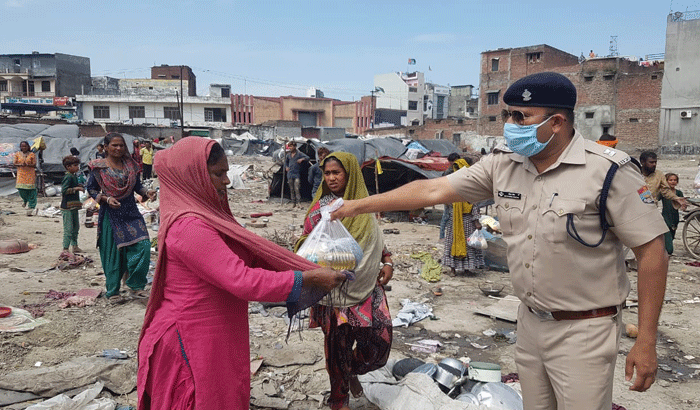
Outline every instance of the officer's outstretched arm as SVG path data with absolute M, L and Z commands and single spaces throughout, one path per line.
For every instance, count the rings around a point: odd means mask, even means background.
M 417 180 L 388 192 L 371 196 L 358 200 L 351 200 L 345 201 L 343 206 L 332 214 L 333 219 L 355 216 L 359 214 L 387 211 L 412 210 L 438 204 L 458 202 L 464 201 L 454 189 L 446 177 L 430 179 Z
M 635 378 L 629 390 L 645 391 L 653 384 L 657 369 L 656 341 L 658 321 L 664 299 L 668 266 L 668 259 L 664 245 L 663 234 L 649 242 L 638 247 L 632 248 L 638 262 L 638 293 L 639 307 L 638 322 L 639 332 L 636 342 L 627 357 L 625 370 L 626 380 L 630 381 L 636 372 Z

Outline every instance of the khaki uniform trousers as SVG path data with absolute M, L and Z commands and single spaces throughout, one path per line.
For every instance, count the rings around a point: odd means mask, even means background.
M 581 320 L 542 320 L 530 311 L 525 305 L 521 304 L 518 312 L 517 337 L 515 359 L 523 392 L 524 410 L 609 410 L 612 405 L 613 378 L 622 326 L 621 314 Z

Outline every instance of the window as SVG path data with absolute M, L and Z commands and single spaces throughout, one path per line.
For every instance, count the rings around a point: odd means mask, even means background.
M 226 113 L 225 109 L 221 108 L 204 108 L 204 114 L 206 122 L 226 122 Z
M 443 131 L 441 130 L 435 133 L 435 139 L 442 139 L 443 137 Z
M 658 75 L 651 75 L 651 79 L 654 80 L 656 80 L 658 77 Z
M 50 92 L 51 90 L 51 85 L 50 81 L 42 81 L 41 84 L 42 92 Z
M 129 118 L 133 119 L 134 118 L 145 118 L 145 106 L 129 106 Z
M 415 130 L 413 129 L 409 129 L 409 135 L 413 135 L 415 134 Z
M 163 114 L 164 118 L 167 118 L 173 120 L 179 120 L 180 118 L 180 111 L 178 107 L 173 107 L 165 106 L 167 107 L 163 107 Z
M 489 92 L 488 94 L 487 92 L 488 101 L 488 105 L 496 105 L 498 104 L 499 96 L 499 92 Z
M 584 81 L 587 82 L 592 82 L 594 77 L 592 76 L 584 76 Z
M 603 133 L 609 133 L 609 131 L 610 127 L 606 126 L 604 126 L 603 129 Z
M 167 76 L 163 74 L 158 74 L 157 77 L 159 78 L 163 78 L 164 80 Z
M 423 111 L 428 111 L 428 95 L 424 95 L 423 102 Z
M 457 122 L 459 124 L 463 124 L 463 119 L 458 119 Z
M 629 122 L 632 123 L 639 123 L 639 119 L 637 118 L 629 118 Z
M 21 64 L 21 60 L 19 59 L 14 59 L 14 63 L 16 66 L 20 66 Z
M 108 106 L 94 106 L 93 109 L 93 115 L 95 119 L 109 119 L 110 117 L 110 107 Z
M 489 116 L 488 119 L 489 117 L 489 122 L 494 122 L 498 119 L 497 118 L 496 116 Z
M 229 98 L 230 96 L 230 88 L 228 87 L 222 87 L 221 90 L 221 97 L 224 98 Z
M 417 87 L 409 87 L 409 92 L 413 92 L 414 93 L 418 92 L 418 91 Z
M 453 137 L 453 143 L 457 146 L 459 146 L 461 142 L 461 133 L 453 133 L 452 139 Z
M 418 103 L 417 101 L 413 101 L 409 100 L 408 103 L 408 110 L 414 111 L 418 110 Z
M 588 119 L 593 119 L 594 117 L 594 112 L 586 112 L 585 114 L 585 118 Z
M 528 63 L 536 63 L 541 61 L 541 57 L 542 53 L 540 52 L 535 52 L 533 53 L 527 53 L 527 57 Z
M 8 81 L 6 80 L 0 80 L 0 92 L 4 91 L 8 91 Z
M 180 76 L 178 75 L 171 75 L 171 78 L 174 79 L 180 79 Z
M 498 58 L 495 58 L 491 59 L 491 71 L 494 72 L 498 71 L 499 67 L 499 60 Z
M 606 80 L 613 80 L 614 78 L 614 74 L 605 74 L 607 75 L 603 75 L 603 79 Z

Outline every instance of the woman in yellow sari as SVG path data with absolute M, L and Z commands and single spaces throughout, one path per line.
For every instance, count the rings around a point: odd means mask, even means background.
M 331 391 L 328 405 L 334 410 L 348 410 L 349 392 L 357 397 L 363 391 L 356 376 L 380 368 L 385 365 L 390 353 L 392 340 L 392 322 L 384 288 L 393 275 L 393 266 L 390 253 L 385 248 L 381 231 L 373 215 L 364 214 L 340 220 L 363 250 L 364 255 L 355 270 L 356 278 L 345 287 L 336 288 L 329 296 L 311 308 L 310 327 L 321 327 L 325 337 L 326 366 L 330 379 Z M 340 198 L 351 201 L 369 196 L 356 156 L 343 152 L 335 152 L 328 155 L 320 164 L 323 174 L 323 180 L 306 215 L 303 235 L 297 243 L 296 251 L 321 219 L 320 208 Z
M 30 151 L 30 144 L 26 141 L 20 142 L 20 151 L 15 153 L 13 163 L 17 168 L 17 173 L 16 186 L 23 201 L 23 207 L 28 206 L 27 215 L 32 216 L 36 208 L 37 200 L 36 175 L 36 158 L 34 153 Z
M 449 212 L 446 227 L 446 232 L 445 245 L 442 264 L 452 269 L 453 273 L 457 271 L 464 272 L 485 267 L 483 250 L 472 248 L 467 246 L 467 239 L 475 230 L 480 229 L 479 218 L 479 208 L 467 202 L 457 202 L 445 207 L 445 212 Z M 463 167 L 470 167 L 465 159 L 460 158 L 454 161 L 452 166 L 454 172 Z

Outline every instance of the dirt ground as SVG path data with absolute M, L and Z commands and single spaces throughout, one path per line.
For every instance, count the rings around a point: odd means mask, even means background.
M 386 234 L 385 240 L 394 257 L 396 269 L 388 295 L 391 313 L 399 312 L 401 299 L 430 303 L 438 320 L 425 320 L 407 328 L 395 329 L 391 358 L 416 357 L 426 360 L 438 360 L 444 356 L 494 362 L 501 365 L 504 373 L 516 372 L 513 356 L 514 345 L 503 339 L 483 335 L 486 330 L 513 330 L 515 324 L 474 314 L 475 310 L 497 302 L 479 292 L 479 285 L 489 281 L 505 286 L 505 294 L 513 294 L 508 273 L 485 271 L 469 276 L 452 276 L 444 273 L 441 282 L 430 284 L 417 275 L 422 264 L 409 256 L 415 251 L 430 251 L 437 260 L 442 254 L 442 244 L 438 242 L 440 206 L 428 214 L 428 224 L 402 222 L 382 223 L 382 228 L 397 228 L 401 234 Z M 700 267 L 686 265 L 694 261 L 683 248 L 679 230 L 674 246 L 676 250 L 670 262 L 666 300 L 660 321 L 658 347 L 660 368 L 657 381 L 648 392 L 640 394 L 628 390 L 630 383 L 624 381 L 624 360 L 635 340 L 623 336 L 617 363 L 613 401 L 629 409 L 675 410 L 700 408 L 700 382 L 700 303 L 689 303 L 699 296 Z M 100 297 L 94 306 L 59 309 L 56 301 L 42 308 L 49 323 L 25 333 L 0 333 L 0 378 L 14 371 L 32 369 L 38 361 L 43 366 L 52 366 L 78 356 L 93 356 L 105 349 L 120 348 L 135 362 L 137 342 L 145 310 L 143 300 L 113 306 Z M 105 281 L 95 243 L 97 229 L 80 227 L 79 245 L 94 262 L 78 269 L 46 270 L 54 266 L 61 251 L 62 231 L 61 219 L 25 215 L 19 197 L 0 198 L 0 210 L 14 214 L 0 214 L 0 239 L 23 239 L 37 247 L 26 253 L 0 256 L 0 305 L 20 306 L 45 303 L 48 290 L 71 292 L 86 288 L 103 289 Z M 316 408 L 329 388 L 323 360 L 322 334 L 317 330 L 293 333 L 286 344 L 287 325 L 281 315 L 283 308 L 251 304 L 250 315 L 251 339 L 251 359 L 263 357 L 263 365 L 253 378 L 253 392 L 277 390 L 275 405 L 262 401 L 253 404 L 280 408 Z M 258 178 L 245 180 L 246 190 L 228 190 L 233 214 L 258 235 L 283 241 L 300 232 L 305 209 L 292 209 L 277 199 L 268 200 L 267 181 L 259 176 L 273 165 L 268 157 L 235 157 L 230 162 L 254 165 Z M 679 188 L 688 196 L 697 196 L 691 188 L 699 164 L 691 158 L 659 160 L 658 169 L 680 174 Z M 409 344 L 421 339 L 438 339 L 445 345 L 437 354 L 411 352 Z M 250 213 L 273 212 L 265 228 L 250 227 Z M 623 312 L 624 323 L 637 323 L 637 310 L 633 306 Z M 121 405 L 136 405 L 136 393 L 114 397 Z M 351 401 L 351 406 L 357 409 L 377 409 L 364 399 Z M 39 198 L 39 207 L 61 202 L 59 197 Z M 636 296 L 636 271 L 629 272 L 633 285 L 631 299 Z M 16 409 L 25 408 L 29 402 L 6 407 Z M 442 288 L 442 296 L 436 296 L 431 290 Z

